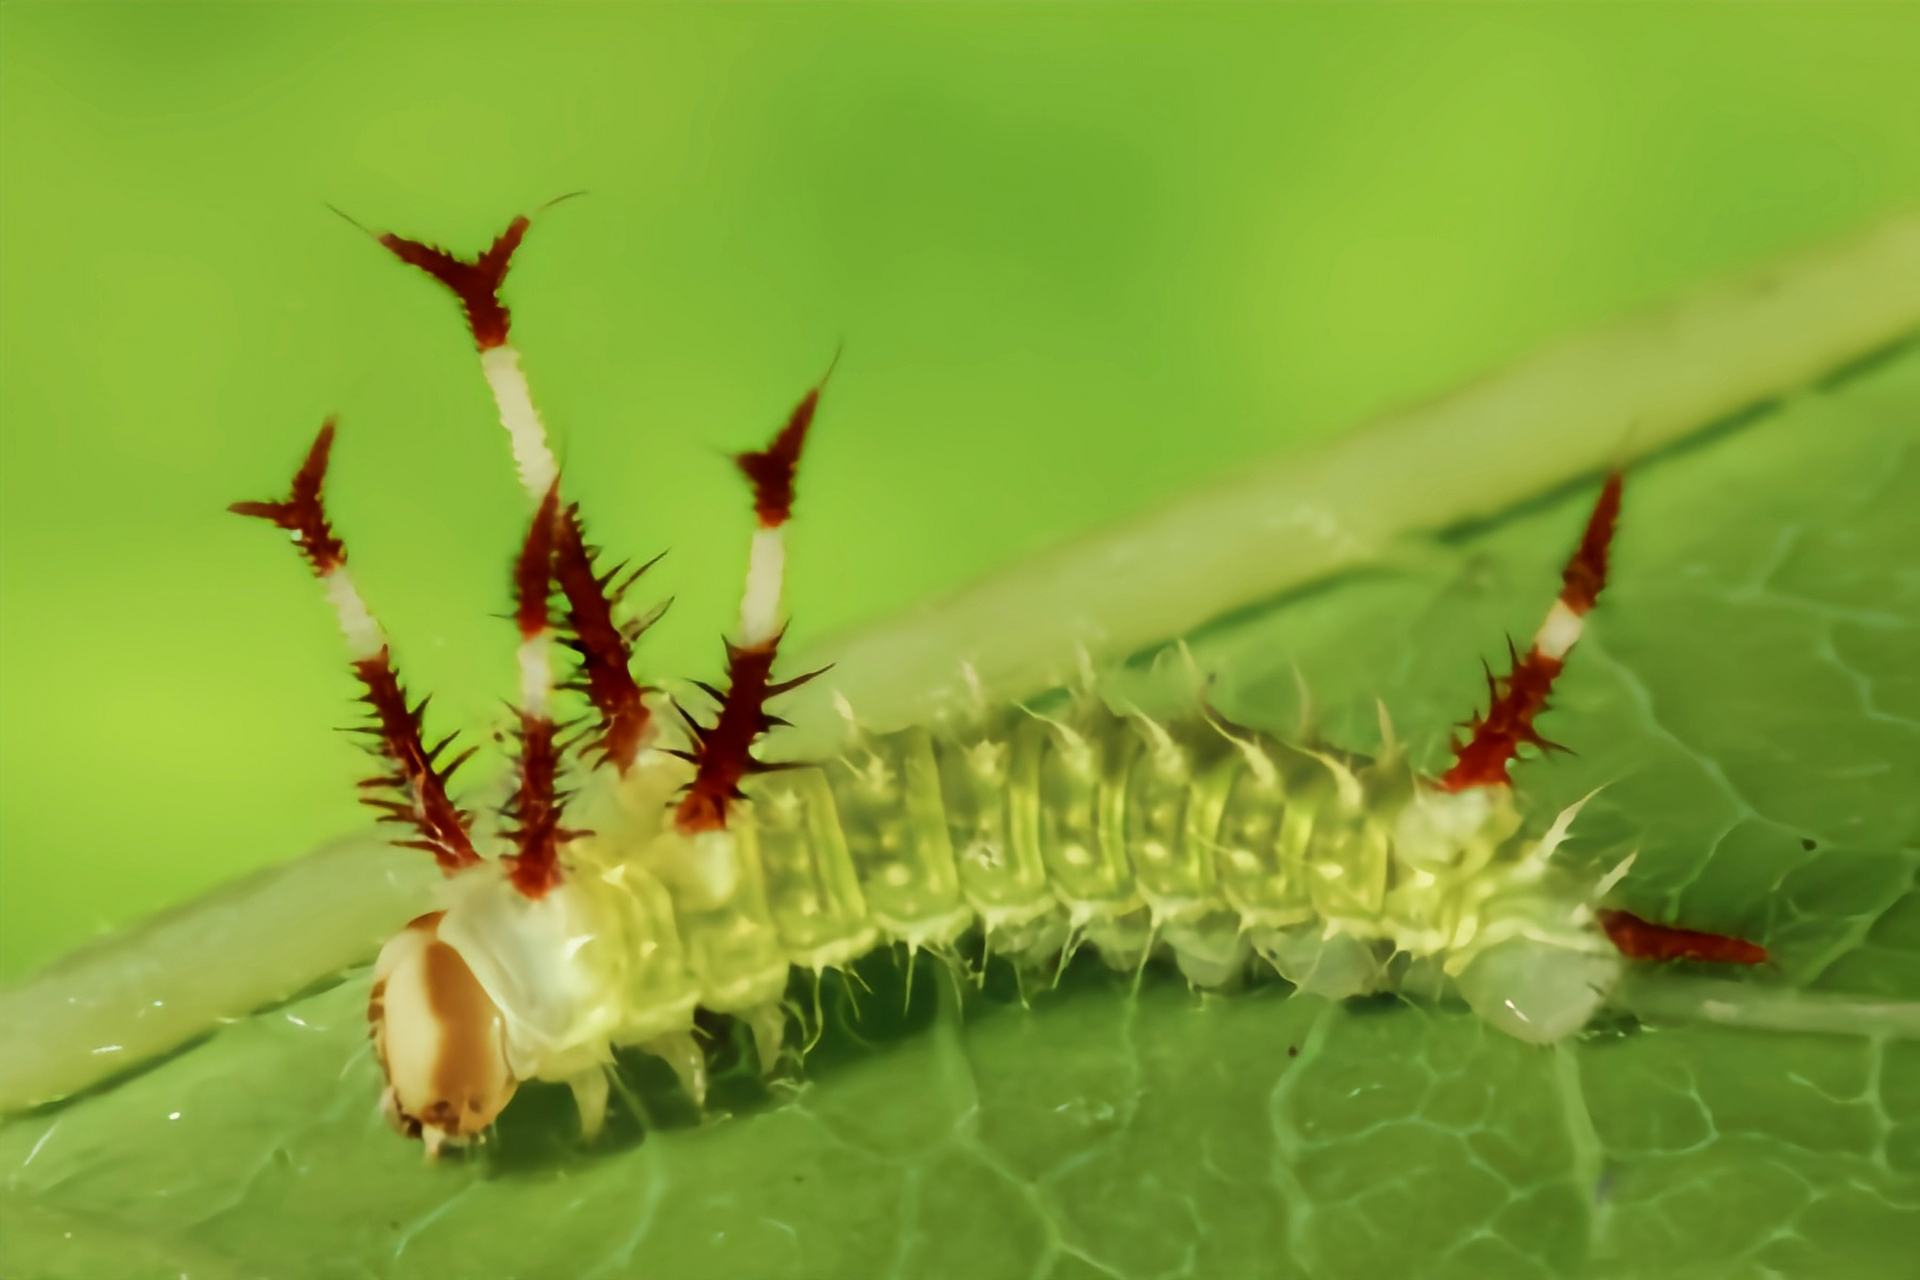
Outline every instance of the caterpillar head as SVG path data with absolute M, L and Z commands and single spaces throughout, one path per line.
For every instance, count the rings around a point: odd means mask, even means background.
M 376 963 L 369 1005 L 369 1019 L 377 1057 L 387 1080 L 381 1103 L 388 1122 L 402 1135 L 422 1139 L 431 1158 L 445 1147 L 467 1145 L 492 1124 L 518 1087 L 506 1055 L 504 1016 L 457 951 L 437 934 L 444 911 L 418 917 L 385 945 Z

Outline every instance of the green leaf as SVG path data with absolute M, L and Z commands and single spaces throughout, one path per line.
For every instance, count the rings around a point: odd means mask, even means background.
M 364 1031 L 365 975 L 230 1025 L 140 1074 L 0 1126 L 5 1271 L 20 1276 L 1003 1276 L 1891 1276 L 1909 1274 L 1920 1229 L 1920 1045 L 1889 1038 L 1616 1022 L 1552 1049 L 1512 1042 L 1459 1009 L 1386 1000 L 1336 1006 L 1265 984 L 1238 996 L 1199 998 L 1158 968 L 1133 983 L 1085 959 L 1028 1008 L 997 984 L 963 997 L 939 966 L 922 959 L 910 987 L 884 955 L 861 970 L 870 992 L 828 982 L 828 1031 L 800 1082 L 761 1088 L 736 1067 L 702 1121 L 650 1064 L 628 1063 L 632 1103 L 594 1147 L 576 1149 L 564 1090 L 530 1087 L 481 1155 L 435 1167 L 383 1128 Z M 1566 855 L 1604 866 L 1639 850 L 1621 900 L 1644 914 L 1759 938 L 1778 962 L 1733 988 L 1731 1003 L 1783 987 L 1920 1000 L 1920 447 L 1920 356 L 1907 352 L 1637 467 L 1631 475 L 1611 586 L 1542 730 L 1573 749 L 1518 770 L 1535 823 L 1597 786 Z M 1482 693 L 1478 664 L 1537 623 L 1591 492 L 1579 484 L 1489 523 L 1457 528 L 1205 628 L 1189 647 L 1227 713 L 1283 731 L 1300 715 L 1296 668 L 1329 738 L 1363 750 L 1377 743 L 1376 697 L 1429 765 Z M 1138 656 L 1132 675 L 1151 687 L 1185 658 L 1167 649 Z

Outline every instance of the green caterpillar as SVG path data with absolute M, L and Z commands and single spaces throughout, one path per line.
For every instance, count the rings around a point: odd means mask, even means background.
M 767 704 L 809 677 L 773 679 L 783 627 L 784 538 L 798 465 L 826 379 L 808 392 L 767 448 L 735 459 L 752 486 L 757 527 L 724 686 L 701 685 L 719 707 L 711 724 L 689 715 L 632 676 L 632 646 L 647 623 L 616 618 L 633 578 L 598 569 L 528 393 L 499 291 L 529 221 L 523 217 L 474 260 L 389 234 L 380 242 L 445 284 L 462 302 L 534 513 L 514 573 L 520 680 L 515 788 L 493 858 L 449 790 L 451 739 L 429 746 L 377 623 L 353 584 L 321 497 L 335 429 L 324 425 L 283 500 L 235 505 L 288 531 L 333 602 L 369 707 L 382 773 L 367 782 L 367 797 L 447 871 L 445 906 L 408 924 L 376 961 L 369 1012 L 390 1122 L 434 1152 L 482 1136 L 525 1079 L 568 1082 L 590 1135 L 603 1123 L 614 1046 L 633 1045 L 667 1059 L 697 1100 L 705 1091 L 704 1057 L 692 1034 L 697 1009 L 744 1019 L 769 1066 L 785 1033 L 784 997 L 794 967 L 821 972 L 893 944 L 944 952 L 977 929 L 987 950 L 1028 971 L 1053 972 L 1082 945 L 1124 970 L 1164 951 L 1196 987 L 1231 987 L 1258 959 L 1304 990 L 1336 998 L 1384 989 L 1462 996 L 1489 1023 L 1532 1042 L 1554 1042 L 1586 1024 L 1630 959 L 1680 956 L 1754 964 L 1766 954 L 1747 942 L 1659 926 L 1599 906 L 1625 866 L 1596 882 L 1552 861 L 1580 806 L 1569 806 L 1539 839 L 1526 839 L 1506 769 L 1524 743 L 1545 746 L 1532 727 L 1605 582 L 1623 482 L 1608 478 L 1545 621 L 1439 779 L 1414 771 L 1382 716 L 1383 749 L 1370 759 L 1225 723 L 1201 702 L 1169 721 L 1109 705 L 1088 687 L 1049 713 L 976 701 L 937 723 L 879 735 L 859 731 L 839 757 L 812 764 L 769 764 L 755 748 L 781 722 Z M 595 731 L 590 743 L 562 743 L 555 714 L 554 648 L 570 648 Z M 585 793 L 569 806 L 560 783 L 576 777 Z

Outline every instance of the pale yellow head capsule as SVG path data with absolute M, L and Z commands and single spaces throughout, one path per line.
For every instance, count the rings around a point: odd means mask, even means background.
M 515 1092 L 517 1083 L 506 1058 L 504 1017 L 458 952 L 437 936 L 444 911 L 418 917 L 385 945 L 376 963 L 368 1013 L 377 1056 L 388 1082 L 381 1101 L 388 1122 L 403 1135 L 423 1139 L 429 1156 L 437 1156 L 443 1147 L 468 1144 L 494 1122 Z

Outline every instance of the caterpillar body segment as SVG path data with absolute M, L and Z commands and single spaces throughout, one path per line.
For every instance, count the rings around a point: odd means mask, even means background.
M 706 1089 L 698 1010 L 745 1020 L 766 1070 L 781 1056 L 791 975 L 848 966 L 881 946 L 954 955 L 964 935 L 1044 982 L 1083 946 L 1123 971 L 1165 954 L 1197 988 L 1229 989 L 1260 965 L 1329 999 L 1387 990 L 1462 997 L 1484 1020 L 1524 1040 L 1549 1044 L 1581 1028 L 1619 980 L 1624 958 L 1758 962 L 1766 953 L 1749 943 L 1655 925 L 1601 906 L 1627 865 L 1596 881 L 1553 860 L 1581 805 L 1530 838 L 1506 771 L 1524 743 L 1547 748 L 1533 724 L 1604 583 L 1622 478 L 1608 478 L 1541 631 L 1502 679 L 1441 778 L 1418 774 L 1384 725 L 1379 755 L 1358 757 L 1302 733 L 1295 742 L 1223 721 L 1201 702 L 1167 720 L 1113 707 L 1087 687 L 1054 711 L 986 703 L 943 722 L 882 733 L 855 731 L 837 758 L 798 764 L 763 762 L 757 745 L 784 724 L 768 703 L 817 674 L 776 674 L 784 627 L 785 527 L 793 512 L 796 472 L 827 377 L 805 394 L 766 447 L 734 458 L 752 493 L 755 524 L 738 623 L 727 641 L 724 685 L 696 684 L 718 704 L 710 723 L 678 709 L 633 675 L 633 644 L 658 613 L 620 620 L 625 594 L 644 570 L 602 569 L 562 481 L 512 347 L 501 285 L 529 222 L 523 217 L 473 260 L 389 234 L 379 242 L 448 287 L 462 304 L 533 512 L 512 572 L 519 639 L 516 784 L 499 833 L 479 840 L 448 792 L 450 738 L 431 749 L 393 671 L 384 636 L 354 588 L 320 500 L 334 425 L 323 426 L 285 501 L 234 506 L 285 529 L 328 591 L 375 714 L 374 743 L 391 770 L 371 782 L 369 799 L 447 870 L 441 909 L 412 923 L 380 953 L 369 1010 L 389 1121 L 434 1153 L 478 1139 L 526 1079 L 567 1082 L 590 1137 L 604 1118 L 614 1047 L 634 1046 L 668 1061 L 696 1102 Z M 585 697 L 586 727 L 570 734 L 561 691 Z M 572 680 L 555 686 L 554 642 L 578 659 Z
M 1470 827 L 1450 808 L 1443 824 L 1421 808 L 1422 784 L 1402 758 L 1350 759 L 1237 729 L 1231 742 L 1207 717 L 1151 725 L 1091 703 L 1053 721 L 1011 712 L 962 732 L 918 728 L 865 737 L 843 758 L 753 778 L 725 830 L 687 834 L 661 808 L 693 766 L 656 752 L 569 849 L 569 876 L 536 902 L 484 870 L 457 880 L 441 930 L 500 1006 L 516 1078 L 574 1079 L 610 1060 L 612 1045 L 679 1046 L 699 1008 L 749 1018 L 763 1043 L 778 1043 L 791 971 L 833 969 L 894 943 L 943 953 L 971 929 L 984 931 L 986 950 L 1045 982 L 1065 952 L 1085 945 L 1116 969 L 1133 970 L 1153 952 L 1168 955 L 1197 987 L 1229 988 L 1261 962 L 1303 988 L 1335 999 L 1387 989 L 1455 990 L 1494 1024 L 1532 1041 L 1554 1041 L 1583 1025 L 1603 1000 L 1622 962 L 1593 916 L 1592 885 L 1550 865 L 1566 823 L 1529 840 L 1506 792 L 1483 792 Z

